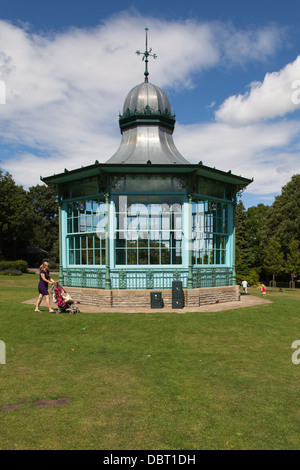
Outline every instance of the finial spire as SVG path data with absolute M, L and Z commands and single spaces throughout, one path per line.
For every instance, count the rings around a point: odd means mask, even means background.
M 148 52 L 148 28 L 145 28 L 146 34 L 146 48 L 145 52 L 137 51 L 135 52 L 139 55 L 143 55 L 142 60 L 145 60 L 145 73 L 144 71 L 145 78 L 145 82 L 148 82 L 148 74 L 149 76 L 148 67 L 148 57 L 151 56 L 155 59 L 157 58 L 157 55 L 155 54 L 151 54 L 152 50 L 152 47 Z

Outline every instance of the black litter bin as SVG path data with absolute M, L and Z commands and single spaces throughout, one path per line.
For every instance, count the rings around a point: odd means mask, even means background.
M 180 281 L 173 281 L 172 284 L 172 307 L 173 309 L 178 308 L 180 308 L 179 309 L 184 307 L 184 298 L 182 286 L 182 282 Z
M 184 306 L 184 302 L 183 297 L 179 298 L 172 298 L 172 308 L 175 309 L 182 309 Z
M 162 292 L 151 292 L 150 294 L 151 304 L 151 308 L 163 308 Z
M 172 297 L 174 298 L 178 298 L 183 297 L 182 281 L 173 281 L 172 284 Z

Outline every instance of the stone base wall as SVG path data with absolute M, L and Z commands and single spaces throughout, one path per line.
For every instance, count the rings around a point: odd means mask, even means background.
M 150 308 L 150 292 L 162 292 L 163 306 L 172 310 L 172 289 L 153 290 L 149 289 L 145 290 L 141 289 L 135 290 L 115 289 L 109 290 L 89 288 L 71 287 L 66 287 L 67 291 L 75 301 L 88 305 L 98 306 L 102 308 Z M 222 287 L 201 288 L 189 289 L 183 289 L 184 295 L 184 308 L 201 306 L 201 305 L 227 302 L 240 300 L 240 290 L 239 286 L 226 286 Z

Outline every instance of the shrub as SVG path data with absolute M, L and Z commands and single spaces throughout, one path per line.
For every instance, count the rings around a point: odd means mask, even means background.
M 27 271 L 28 265 L 26 261 L 22 260 L 17 260 L 13 261 L 0 261 L 0 271 L 10 270 L 14 270 L 19 271 L 22 273 L 26 273 Z
M 0 270 L 0 275 L 14 276 L 18 276 L 22 275 L 22 272 L 18 270 L 14 269 L 6 269 L 1 271 Z
M 259 282 L 259 276 L 258 272 L 254 269 L 250 269 L 242 273 L 238 273 L 236 276 L 236 280 L 237 284 L 241 285 L 242 281 L 245 279 L 247 280 L 248 284 L 248 285 L 252 286 L 253 285 L 257 285 Z

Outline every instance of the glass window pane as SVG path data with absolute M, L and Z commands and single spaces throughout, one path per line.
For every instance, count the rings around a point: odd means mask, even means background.
M 75 260 L 74 254 L 74 250 L 70 249 L 69 252 L 69 262 L 70 264 L 74 264 Z
M 78 217 L 74 217 L 73 222 L 73 233 L 77 233 L 79 230 L 79 228 Z
M 88 250 L 88 263 L 89 265 L 93 265 L 94 263 L 94 251 L 92 250 Z
M 201 194 L 222 199 L 224 199 L 225 195 L 225 186 L 220 182 L 199 177 L 199 194 Z
M 123 248 L 117 248 L 116 251 L 116 264 L 119 265 L 124 265 L 126 263 L 125 254 L 125 249 Z
M 137 263 L 137 250 L 135 249 L 128 249 L 127 252 L 127 264 L 130 265 L 136 265 Z
M 138 260 L 139 264 L 148 264 L 148 250 L 143 248 L 138 250 Z
M 172 181 L 171 177 L 167 176 L 166 177 L 160 176 L 152 176 L 148 177 L 144 175 L 129 176 L 129 174 L 126 178 L 126 191 L 140 192 L 141 191 L 172 191 Z
M 114 176 L 111 178 L 110 184 L 112 192 L 113 191 L 119 191 L 123 192 L 124 190 L 124 177 L 120 177 Z
M 141 195 L 128 195 L 125 201 L 121 201 L 121 197 L 115 198 L 115 207 L 119 209 L 122 203 L 122 209 L 127 212 L 127 217 L 124 212 L 116 212 L 116 240 L 115 245 L 117 250 L 123 247 L 127 249 L 126 260 L 127 264 L 160 264 L 161 260 L 161 255 L 159 248 L 162 246 L 168 250 L 170 246 L 171 239 L 174 253 L 171 255 L 165 253 L 163 259 L 165 264 L 178 264 L 181 260 L 181 252 L 177 252 L 175 246 L 176 240 L 181 240 L 182 236 L 182 196 L 173 197 L 164 195 L 155 196 Z M 128 250 L 136 251 L 135 257 Z M 120 259 L 120 253 L 116 253 L 116 259 Z M 124 239 L 125 243 L 121 244 L 121 239 Z M 149 251 L 150 247 L 157 250 Z
M 75 250 L 75 264 L 81 264 L 80 250 L 79 252 L 79 250 Z
M 185 177 L 173 177 L 173 190 L 179 192 L 185 192 L 187 188 L 187 184 L 186 179 Z
M 170 250 L 168 249 L 162 249 L 161 252 L 161 263 L 164 264 L 170 264 Z
M 159 253 L 159 249 L 151 249 L 150 252 L 150 264 L 160 264 L 159 261 L 160 258 Z
M 98 220 L 99 207 L 103 204 L 103 200 L 93 199 L 87 199 L 69 203 L 67 206 L 67 211 L 68 215 L 67 222 L 67 227 L 68 233 L 88 232 L 88 235 L 74 236 L 69 238 L 69 264 L 94 264 L 95 256 L 95 250 L 100 249 L 101 245 L 105 247 L 105 236 L 106 234 L 104 226 L 104 231 L 99 230 L 99 218 Z M 98 257 L 99 263 L 101 257 L 99 251 Z
M 90 194 L 97 194 L 98 192 L 98 179 L 95 177 L 91 178 L 89 178 L 75 182 L 71 185 L 72 195 L 73 198 L 78 197 L 84 196 L 88 196 Z

